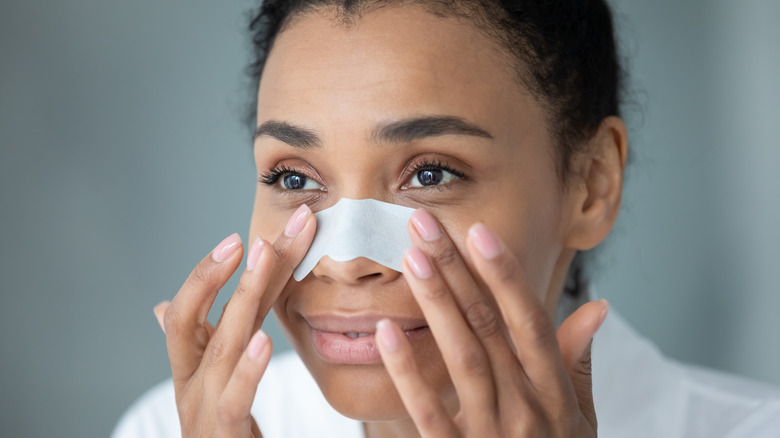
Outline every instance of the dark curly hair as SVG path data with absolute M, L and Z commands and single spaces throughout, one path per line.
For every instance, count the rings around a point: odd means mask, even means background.
M 615 41 L 612 14 L 605 0 L 323 0 L 266 0 L 252 15 L 249 28 L 252 42 L 252 59 L 248 69 L 253 89 L 253 97 L 247 121 L 254 130 L 256 116 L 257 92 L 265 63 L 276 37 L 294 18 L 326 8 L 335 11 L 336 20 L 347 27 L 363 15 L 377 8 L 395 4 L 418 5 L 439 16 L 463 19 L 487 34 L 509 53 L 518 79 L 545 109 L 549 131 L 555 140 L 557 148 L 557 170 L 562 181 L 566 183 L 571 173 L 571 157 L 581 150 L 604 118 L 613 115 L 619 116 L 624 74 L 620 65 Z M 578 253 L 572 265 L 566 291 L 577 296 L 584 287 L 582 254 Z

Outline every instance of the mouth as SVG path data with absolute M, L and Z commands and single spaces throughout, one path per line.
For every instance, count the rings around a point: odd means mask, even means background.
M 381 363 L 381 357 L 376 343 L 375 334 L 377 322 L 385 318 L 390 319 L 403 330 L 410 342 L 414 342 L 430 333 L 427 323 L 424 319 L 406 318 L 398 318 L 390 316 L 378 315 L 341 316 L 333 315 L 304 316 L 309 327 L 314 348 L 319 357 L 326 362 L 338 364 L 363 365 Z

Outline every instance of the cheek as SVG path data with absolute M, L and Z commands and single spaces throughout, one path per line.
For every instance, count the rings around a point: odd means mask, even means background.
M 250 241 L 259 236 L 272 244 L 283 231 L 290 214 L 285 209 L 271 208 L 267 195 L 262 194 L 259 189 L 256 194 L 250 227 Z

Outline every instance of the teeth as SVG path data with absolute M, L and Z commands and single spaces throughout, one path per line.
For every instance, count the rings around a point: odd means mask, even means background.
M 352 339 L 356 339 L 356 338 L 368 336 L 370 334 L 364 333 L 344 333 L 344 335 Z

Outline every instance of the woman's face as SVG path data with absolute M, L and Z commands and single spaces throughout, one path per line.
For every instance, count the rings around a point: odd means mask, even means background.
M 316 212 L 334 205 L 340 198 L 370 198 L 414 208 L 424 207 L 437 218 L 465 258 L 466 230 L 476 222 L 482 222 L 499 235 L 525 266 L 531 284 L 552 309 L 573 250 L 566 248 L 571 201 L 556 172 L 556 153 L 541 106 L 514 78 L 511 59 L 491 40 L 465 22 L 433 16 L 418 7 L 386 7 L 357 19 L 352 26 L 337 25 L 330 13 L 319 12 L 296 18 L 288 29 L 278 36 L 264 70 L 258 94 L 258 126 L 275 121 L 255 140 L 254 153 L 259 176 L 266 181 L 258 183 L 249 241 L 258 235 L 272 242 L 282 231 L 289 216 L 304 202 Z M 302 282 L 290 280 L 274 308 L 278 319 L 332 406 L 346 415 L 367 421 L 403 417 L 405 411 L 380 360 L 339 361 L 323 356 L 316 345 L 314 332 L 327 326 L 355 332 L 373 331 L 373 325 L 380 316 L 424 326 L 424 318 L 401 274 L 363 258 L 341 264 L 324 258 Z M 453 398 L 450 380 L 429 330 L 416 330 L 413 343 L 422 372 L 444 398 Z M 342 338 L 344 342 L 372 342 L 365 339 Z

